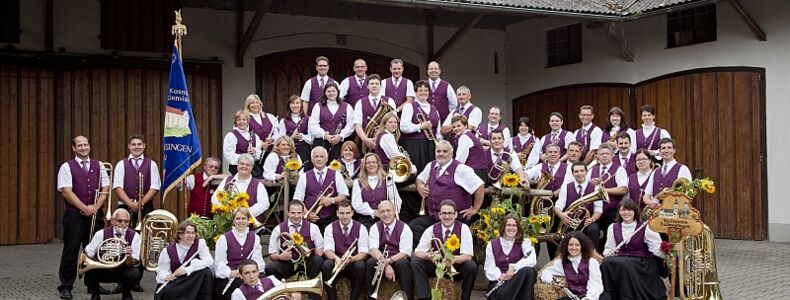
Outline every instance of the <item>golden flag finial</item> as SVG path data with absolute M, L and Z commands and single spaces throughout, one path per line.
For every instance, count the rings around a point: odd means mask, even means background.
M 181 23 L 182 21 L 180 10 L 176 11 L 175 12 L 175 25 L 172 26 L 172 30 L 171 31 L 173 36 L 180 37 L 185 36 L 187 33 L 187 27 Z

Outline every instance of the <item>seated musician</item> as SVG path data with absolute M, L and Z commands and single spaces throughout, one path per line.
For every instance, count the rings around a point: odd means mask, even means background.
M 650 207 L 656 207 L 660 205 L 659 201 L 654 197 L 666 188 L 671 188 L 675 180 L 679 178 L 684 178 L 691 181 L 692 177 L 689 168 L 682 164 L 678 163 L 674 156 L 676 151 L 674 139 L 669 138 L 662 138 L 659 143 L 660 147 L 659 152 L 662 159 L 661 167 L 654 170 L 648 181 L 644 191 L 643 202 Z
M 351 203 L 358 221 L 369 228 L 381 217 L 377 215 L 378 207 L 383 201 L 393 199 L 395 200 L 396 210 L 401 207 L 401 199 L 393 182 L 390 183 L 386 181 L 387 174 L 382 167 L 378 156 L 374 153 L 368 153 L 362 160 L 364 164 L 358 178 L 354 180 Z
M 613 159 L 613 163 L 617 164 L 625 168 L 626 172 L 629 176 L 636 172 L 636 163 L 634 158 L 635 156 L 636 150 L 631 151 L 634 147 L 631 141 L 631 137 L 628 133 L 622 132 L 617 135 L 616 140 L 616 152 Z
M 268 276 L 261 279 L 259 278 L 260 274 L 257 263 L 252 260 L 243 260 L 238 268 L 244 283 L 232 292 L 231 300 L 256 300 L 266 292 L 277 286 L 283 285 L 283 283 L 274 276 Z M 289 294 L 291 300 L 301 300 L 301 293 L 296 292 Z
M 619 208 L 618 223 L 614 223 L 607 232 L 607 237 L 601 269 L 604 291 L 600 299 L 666 299 L 666 286 L 660 277 L 657 263 L 653 256 L 660 257 L 664 256 L 660 249 L 661 241 L 660 235 L 652 230 L 647 226 L 641 226 L 647 223 L 639 221 L 639 212 L 635 203 L 629 200 L 621 202 Z
M 140 235 L 129 227 L 130 215 L 128 211 L 119 207 L 113 213 L 111 222 L 112 226 L 103 229 L 95 233 L 90 242 L 84 249 L 86 255 L 95 261 L 100 251 L 105 251 L 101 246 L 107 240 L 113 238 L 121 240 L 119 252 L 121 256 L 117 258 L 123 261 L 119 266 L 109 269 L 100 268 L 89 270 L 85 273 L 85 283 L 92 300 L 101 299 L 99 285 L 102 282 L 110 282 L 119 283 L 122 293 L 122 300 L 132 300 L 131 287 L 142 278 L 142 271 L 135 266 L 139 263 L 141 240 Z
M 253 157 L 248 154 L 240 154 L 238 160 L 238 173 L 223 179 L 212 197 L 212 204 L 219 204 L 220 202 L 218 198 L 219 192 L 224 191 L 230 193 L 234 191 L 247 193 L 249 197 L 248 201 L 249 211 L 259 222 L 263 222 L 265 218 L 265 212 L 269 207 L 269 197 L 264 185 L 259 179 L 253 177 L 251 173 L 255 163 Z
M 271 261 L 265 270 L 266 274 L 275 276 L 277 278 L 289 278 L 294 275 L 299 271 L 304 272 L 309 278 L 313 278 L 317 276 L 321 270 L 324 241 L 318 226 L 304 219 L 305 207 L 302 201 L 296 200 L 291 200 L 288 204 L 288 219 L 277 226 L 273 229 L 270 239 L 268 253 L 269 251 Z M 295 269 L 293 262 L 297 260 L 300 255 L 306 255 L 296 248 L 289 249 L 285 249 L 283 243 L 290 239 L 296 231 L 303 237 L 303 242 L 305 247 L 310 250 L 306 259 L 306 270 L 300 265 Z M 285 235 L 290 235 L 287 239 Z
M 525 162 L 525 168 L 530 168 L 539 162 L 539 155 L 541 151 L 539 144 L 539 137 L 534 135 L 534 130 L 530 124 L 530 118 L 526 116 L 522 116 L 518 120 L 517 134 L 511 139 L 512 148 L 518 155 L 520 161 Z
M 377 222 L 370 228 L 369 243 L 370 256 L 366 263 L 366 272 L 365 283 L 370 283 L 371 285 L 368 290 L 369 299 L 375 299 L 371 295 L 376 287 L 373 281 L 374 274 L 378 271 L 377 268 L 384 267 L 382 278 L 393 282 L 397 279 L 401 286 L 401 290 L 406 291 L 407 295 L 411 298 L 411 291 L 413 291 L 413 277 L 409 258 L 413 247 L 413 238 L 412 231 L 406 223 L 395 218 L 395 205 L 390 201 L 382 201 L 378 206 L 378 215 L 381 220 Z
M 187 215 L 195 214 L 209 218 L 213 217 L 212 208 L 211 198 L 216 188 L 211 182 L 215 180 L 220 180 L 226 178 L 227 174 L 219 174 L 221 167 L 221 161 L 217 158 L 213 157 L 209 157 L 204 160 L 203 170 L 187 176 L 184 181 L 187 187 L 191 191 L 190 194 Z
M 501 229 L 503 235 L 490 241 L 486 247 L 486 257 L 484 267 L 486 276 L 489 281 L 489 289 L 491 293 L 488 299 L 501 300 L 532 299 L 534 295 L 534 287 L 537 275 L 536 271 L 533 269 L 536 263 L 536 252 L 529 239 L 525 239 L 518 215 L 513 214 L 505 216 Z
M 335 213 L 336 205 L 339 201 L 345 200 L 349 197 L 348 189 L 341 174 L 327 167 L 327 152 L 325 148 L 319 146 L 312 149 L 311 154 L 311 158 L 314 168 L 304 173 L 300 174 L 295 190 L 293 199 L 302 201 L 309 212 L 307 220 L 316 224 L 322 231 L 329 224 L 336 219 Z
M 574 140 L 567 144 L 566 161 L 565 161 L 569 166 L 577 162 L 583 162 L 583 157 L 582 153 L 584 146 L 579 142 Z
M 154 296 L 155 299 L 212 299 L 213 285 L 213 273 L 210 268 L 214 261 L 205 240 L 196 238 L 196 226 L 190 221 L 184 221 L 179 224 L 176 239 L 173 243 L 168 244 L 160 254 L 156 271 L 157 291 Z M 166 284 L 166 287 L 158 291 L 162 284 Z
M 233 290 L 242 284 L 242 280 L 238 268 L 242 260 L 247 259 L 251 259 L 258 263 L 259 268 L 263 268 L 265 263 L 262 257 L 262 251 L 260 243 L 260 238 L 253 232 L 249 228 L 250 211 L 247 208 L 241 207 L 236 209 L 232 212 L 233 222 L 233 228 L 229 231 L 222 235 L 217 239 L 215 249 L 214 273 L 215 279 L 214 290 L 215 299 L 230 299 Z
M 343 265 L 336 277 L 350 278 L 350 299 L 358 299 L 365 284 L 364 279 L 365 262 L 368 256 L 368 231 L 364 225 L 352 219 L 354 212 L 349 202 L 345 200 L 338 203 L 337 212 L 338 219 L 326 227 L 324 234 L 324 259 L 322 267 L 322 276 L 326 281 L 334 276 L 336 267 Z M 326 290 L 329 300 L 337 300 L 337 291 L 335 287 L 337 283 L 336 278 L 332 285 L 327 284 Z M 346 253 L 353 247 L 353 253 Z M 347 261 L 343 261 L 342 257 L 347 257 Z
M 580 162 L 571 165 L 574 181 L 566 184 L 561 188 L 559 195 L 554 207 L 554 213 L 561 223 L 567 225 L 571 225 L 574 220 L 571 211 L 566 210 L 582 197 L 596 191 L 598 187 L 587 179 L 587 166 Z M 567 231 L 582 231 L 589 237 L 592 242 L 594 247 L 597 247 L 600 237 L 599 225 L 595 222 L 601 217 L 603 205 L 602 199 L 583 206 L 590 212 L 590 216 L 582 221 L 576 228 L 571 228 Z M 549 253 L 550 257 L 554 251 L 553 243 L 549 243 Z
M 609 197 L 609 201 L 603 204 L 602 214 L 596 222 L 600 230 L 605 231 L 615 220 L 619 203 L 628 191 L 628 178 L 627 173 L 624 168 L 618 165 L 613 162 L 614 147 L 608 143 L 602 143 L 599 147 L 596 153 L 598 163 L 587 172 L 587 179 L 593 184 L 597 185 L 606 180 L 603 186 Z M 596 245 L 599 252 L 603 252 L 603 248 L 599 241 L 593 240 Z
M 504 146 L 505 138 L 502 131 L 495 129 L 489 134 L 491 148 L 486 151 L 489 166 L 488 173 L 488 179 L 492 181 L 500 180 L 504 172 L 512 172 L 519 176 L 522 188 L 523 187 L 529 188 L 529 181 L 523 171 L 523 167 L 520 162 L 516 153 L 510 149 Z M 506 162 L 510 169 L 506 170 L 497 169 L 502 166 L 503 162 Z M 483 204 L 485 208 L 487 205 Z M 493 185 L 495 182 L 491 182 Z
M 460 247 L 453 252 L 454 258 L 450 263 L 459 273 L 452 279 L 457 280 L 462 280 L 462 292 L 461 299 L 466 300 L 470 299 L 476 277 L 477 265 L 472 259 L 474 254 L 472 234 L 468 226 L 456 220 L 458 212 L 454 201 L 449 199 L 441 201 L 439 208 L 440 221 L 426 230 L 422 234 L 411 263 L 412 270 L 415 278 L 416 294 L 416 299 L 431 299 L 431 288 L 428 283 L 428 278 L 435 276 L 436 262 L 432 253 L 440 248 L 450 236 L 454 235 L 460 239 Z
M 554 284 L 553 277 L 565 277 L 569 291 L 574 295 L 580 299 L 593 300 L 598 300 L 603 290 L 601 279 L 600 265 L 599 261 L 600 257 L 593 246 L 589 238 L 580 232 L 570 232 L 564 237 L 560 243 L 560 249 L 557 254 L 558 257 L 548 263 L 541 271 L 539 275 L 541 282 L 549 284 Z M 562 300 L 570 299 L 570 297 L 561 297 Z
M 360 153 L 359 149 L 357 145 L 354 141 L 345 141 L 341 146 L 340 156 L 338 159 L 344 169 L 344 171 L 349 178 L 357 178 L 358 174 L 361 169 L 362 165 L 360 158 Z
M 544 188 L 544 189 L 552 191 L 555 198 L 559 195 L 560 188 L 566 183 L 573 180 L 572 177 L 570 165 L 560 161 L 561 149 L 559 145 L 553 144 L 546 147 L 546 154 L 547 160 L 538 164 L 527 170 L 526 175 L 531 180 L 539 180 L 543 173 L 550 175 L 552 179 Z
M 455 152 L 455 159 L 461 163 L 466 165 L 473 169 L 480 179 L 485 181 L 487 177 L 487 162 L 485 150 L 476 134 L 468 128 L 466 117 L 462 116 L 455 116 L 452 120 L 453 132 L 455 136 L 454 140 Z
M 263 166 L 263 179 L 269 181 L 280 181 L 286 176 L 285 169 L 285 163 L 293 159 L 299 162 L 303 166 L 301 158 L 297 154 L 293 141 L 288 136 L 281 136 L 274 141 L 273 151 L 267 156 Z
M 636 203 L 640 212 L 646 205 L 646 203 L 642 201 L 645 190 L 650 177 L 652 176 L 652 172 L 654 171 L 652 158 L 649 152 L 645 149 L 641 149 L 636 152 L 633 158 L 636 162 L 637 171 L 629 176 L 628 194 L 628 198 Z

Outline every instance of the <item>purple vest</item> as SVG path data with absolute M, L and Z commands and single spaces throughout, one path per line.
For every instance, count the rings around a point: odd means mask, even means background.
M 400 237 L 402 233 L 405 223 L 399 220 L 395 220 L 395 221 L 389 240 L 384 240 L 384 225 L 382 221 L 378 221 L 376 224 L 379 232 L 379 251 L 383 251 L 386 244 L 387 246 L 387 251 L 390 257 L 398 253 L 399 253 Z
M 322 98 L 324 94 L 323 88 L 321 86 L 317 75 L 310 79 L 311 89 L 309 97 L 308 108 L 308 116 L 312 111 L 312 109 L 315 105 L 320 103 Z M 327 81 L 324 85 L 335 82 L 335 80 L 326 75 Z M 308 100 L 307 98 L 302 100 Z
M 526 147 L 535 142 L 535 138 L 534 135 L 532 135 L 523 143 L 520 142 L 521 139 L 519 137 L 515 136 L 512 138 L 512 142 L 514 150 L 517 153 L 521 153 Z M 527 157 L 529 157 L 529 153 L 527 153 Z M 533 144 L 533 148 L 534 150 L 534 146 Z
M 334 134 L 337 130 L 338 126 L 343 126 L 350 120 L 346 115 L 348 103 L 346 102 L 340 102 L 338 109 L 334 115 L 329 110 L 327 105 L 321 105 L 320 110 L 320 118 L 319 122 L 322 129 L 330 134 Z
M 333 197 L 338 196 L 335 182 L 335 171 L 329 168 L 325 168 L 324 181 L 322 186 L 316 179 L 316 168 L 304 173 L 307 181 L 304 198 L 305 205 L 308 209 L 312 207 L 317 200 L 319 195 L 330 185 L 334 188 L 334 192 L 328 196 Z M 335 215 L 336 206 L 323 207 L 319 214 L 319 218 L 326 218 Z
M 262 296 L 266 291 L 270 290 L 274 287 L 273 283 L 269 277 L 266 277 L 262 279 L 261 278 L 260 283 L 264 291 L 262 291 L 252 286 L 246 284 L 242 284 L 239 288 L 246 299 L 251 300 L 255 300 Z
M 480 141 L 475 134 L 471 131 L 466 131 L 464 134 L 470 138 L 474 145 L 469 150 L 467 158 L 465 164 L 473 169 L 486 169 L 488 166 L 488 161 L 491 160 L 485 157 L 486 153 Z
M 606 131 L 602 130 L 602 137 L 601 142 L 604 143 L 609 141 L 612 137 L 611 133 L 607 130 Z M 623 132 L 628 132 L 626 131 L 630 128 L 626 127 L 620 127 L 618 131 L 615 134 L 615 136 L 618 135 Z
M 574 181 L 566 184 L 567 193 L 566 197 L 566 201 L 565 212 L 573 204 L 579 199 L 583 196 L 578 194 L 577 187 L 578 183 Z M 584 191 L 584 195 L 591 194 L 595 189 L 595 185 L 591 184 L 588 182 L 585 187 L 583 187 Z M 592 202 L 586 205 L 585 206 L 592 215 L 594 206 Z
M 352 220 L 350 226 L 351 227 L 348 236 L 344 236 L 339 220 L 332 222 L 333 232 L 333 236 L 335 243 L 335 253 L 342 256 L 351 246 L 355 239 L 359 239 L 360 228 L 362 224 L 356 221 Z M 356 249 L 351 255 L 355 255 L 359 252 Z
M 637 149 L 658 150 L 659 146 L 660 137 L 662 129 L 656 126 L 649 136 L 645 136 L 644 128 L 639 128 L 636 132 L 636 137 Z
M 489 131 L 489 127 L 487 123 L 485 124 L 481 124 L 480 128 L 478 130 L 481 138 L 486 140 L 490 140 L 490 136 L 492 131 Z M 503 130 L 507 127 L 506 126 L 500 122 L 500 124 L 493 130 L 497 130 L 501 131 Z
M 238 268 L 242 260 L 243 260 L 250 256 L 250 254 L 254 248 L 255 235 L 252 231 L 248 231 L 246 239 L 244 245 L 240 245 L 234 236 L 232 230 L 224 234 L 226 241 L 227 249 L 227 253 L 228 267 L 233 270 Z
M 391 134 L 383 130 L 383 132 L 382 132 L 376 136 L 375 140 L 375 144 L 377 145 L 374 151 L 381 161 L 382 166 L 388 166 L 390 159 L 385 152 L 382 147 L 381 142 L 382 137 L 386 134 Z
M 417 117 L 418 112 L 421 113 L 426 120 L 431 122 L 432 126 L 431 130 L 435 131 L 440 125 L 440 116 L 438 111 L 435 106 L 431 105 L 429 113 L 425 113 L 415 99 L 412 103 L 413 112 L 411 122 L 414 124 L 420 124 Z M 412 140 L 427 140 L 427 137 L 422 130 L 416 132 L 410 133 L 404 133 L 401 135 L 401 139 Z
M 629 198 L 636 203 L 638 207 L 641 211 L 644 206 L 643 201 L 642 203 L 641 198 L 649 180 L 649 175 L 642 184 L 639 184 L 638 179 L 638 174 L 634 173 L 629 176 L 629 183 L 628 188 L 629 194 Z
M 494 168 L 494 166 L 501 166 L 503 161 L 508 161 L 509 165 L 512 164 L 514 158 L 511 155 L 511 151 L 507 148 L 503 148 L 501 152 L 501 157 L 497 158 L 495 162 L 494 159 L 493 149 L 490 148 L 484 152 L 486 152 L 486 161 L 488 165 L 487 168 L 491 177 L 495 178 L 499 178 L 502 172 L 498 169 Z M 507 171 L 510 172 L 509 168 Z
M 366 128 L 370 120 L 376 112 L 378 108 L 373 106 L 370 102 L 370 98 L 366 95 L 365 97 L 360 99 L 362 107 L 362 125 L 363 129 Z M 388 103 L 389 97 L 383 95 L 379 95 L 378 100 L 380 105 L 389 105 Z
M 253 206 L 253 205 L 257 204 L 257 200 L 258 192 L 257 193 L 258 185 L 262 183 L 257 178 L 251 177 L 250 181 L 245 192 L 248 194 L 249 198 L 247 202 L 249 206 Z M 255 218 L 260 222 L 263 222 L 265 218 L 265 214 L 262 214 Z M 235 175 L 231 175 L 230 177 L 226 179 L 226 182 L 230 182 L 234 179 Z
M 576 295 L 581 298 L 586 297 L 587 289 L 587 283 L 589 280 L 589 259 L 582 259 L 578 267 L 578 274 L 574 269 L 570 260 L 563 259 L 562 262 L 563 266 L 563 270 L 570 290 Z
M 674 182 L 678 177 L 679 171 L 682 165 L 681 163 L 676 163 L 667 173 L 665 177 L 662 173 L 662 169 L 658 168 L 653 171 L 653 194 L 656 195 L 660 192 L 665 188 L 671 187 Z
M 89 172 L 86 173 L 80 164 L 74 159 L 73 159 L 68 162 L 72 178 L 72 190 L 82 203 L 86 205 L 94 204 L 95 198 L 95 193 L 101 184 L 101 175 L 99 163 L 97 160 L 89 160 Z M 79 209 L 70 204 L 68 201 L 64 201 L 64 211 L 69 212 L 71 211 L 78 212 Z
M 436 160 L 430 163 L 431 173 L 428 182 L 430 192 L 427 201 L 428 214 L 434 219 L 438 220 L 439 205 L 443 199 L 452 199 L 456 204 L 457 211 L 461 211 L 472 207 L 472 196 L 468 193 L 460 186 L 455 183 L 454 175 L 457 168 L 460 164 L 457 160 L 452 160 L 447 167 L 444 174 L 438 174 L 437 164 Z
M 622 200 L 623 196 L 611 195 L 610 193 L 608 202 L 604 202 L 603 206 L 603 210 L 606 211 L 612 209 L 617 209 L 621 200 Z M 603 186 L 606 188 L 612 188 L 617 187 L 616 179 L 614 177 L 620 166 L 612 163 L 605 173 L 609 173 L 612 178 Z M 601 178 L 600 170 L 602 165 L 598 164 L 591 170 L 591 178 Z
M 307 220 L 303 219 L 301 224 L 299 228 L 299 232 L 304 239 L 304 243 L 311 249 L 315 247 L 314 242 L 311 237 L 311 228 L 310 224 Z M 288 225 L 288 220 L 287 220 L 279 224 L 281 234 L 282 233 L 286 233 L 290 232 Z M 282 238 L 280 238 L 280 242 L 281 246 L 286 241 Z M 293 250 L 296 256 L 296 250 Z
M 352 105 L 356 105 L 357 101 L 368 96 L 369 92 L 367 88 L 367 77 L 366 75 L 363 81 L 362 86 L 359 85 L 359 81 L 355 74 L 346 78 L 348 81 L 348 89 L 346 95 L 344 95 L 343 100 Z
M 250 138 L 249 140 L 242 136 L 240 132 L 235 129 L 231 131 L 235 136 L 237 140 L 236 145 L 235 152 L 236 154 L 240 154 L 247 153 L 247 148 L 250 146 L 255 147 L 255 141 L 254 136 L 252 136 L 253 132 L 251 130 L 250 133 Z
M 352 179 L 356 179 L 358 177 L 361 166 L 361 160 L 356 158 L 353 164 L 354 166 L 354 170 L 349 170 L 345 169 L 348 174 Z M 341 162 L 343 168 L 347 168 L 346 167 L 345 162 L 341 159 L 338 160 Z
M 384 180 L 379 180 L 377 186 L 373 188 L 363 189 L 361 195 L 364 202 L 369 204 L 369 205 L 373 210 L 377 210 L 379 205 L 382 201 L 387 200 L 387 189 L 386 184 Z
M 632 152 L 626 162 L 626 166 L 622 166 L 622 162 L 619 154 L 613 156 L 613 164 L 624 167 L 625 171 L 629 175 L 636 173 L 636 168 L 635 161 L 636 161 L 634 152 L 633 154 Z
M 433 90 L 429 87 L 429 96 L 428 100 L 432 106 L 436 106 L 439 112 L 441 120 L 445 120 L 449 113 L 449 100 L 447 95 L 447 91 L 449 83 L 445 80 L 441 80 L 437 85 L 435 90 Z M 428 80 L 429 85 L 432 85 L 432 81 Z
M 438 238 L 444 244 L 446 240 L 444 236 L 443 227 L 440 222 L 432 225 L 432 230 L 435 238 Z M 455 219 L 453 229 L 451 233 L 456 235 L 460 242 L 461 238 L 462 223 L 456 220 Z M 438 250 L 436 247 L 436 243 L 431 243 L 431 250 L 434 251 Z M 460 255 L 460 247 L 454 251 L 452 255 Z
M 469 103 L 469 107 L 468 107 L 465 109 L 462 108 L 460 104 L 456 109 L 455 108 L 454 114 L 463 115 L 468 119 L 474 109 L 477 108 L 474 104 Z
M 636 232 L 630 241 L 619 249 L 618 254 L 620 256 L 649 257 L 653 256 L 649 251 L 646 243 L 645 242 L 645 227 Z M 613 234 L 616 244 L 620 244 L 624 239 L 622 231 L 622 223 L 613 223 Z M 642 222 L 637 222 L 636 225 L 638 229 Z
M 177 269 L 183 265 L 183 264 L 179 258 L 176 247 L 177 242 L 173 242 L 167 246 L 167 250 L 170 260 L 170 267 L 171 273 L 176 271 Z M 188 250 L 185 256 L 185 260 L 187 260 L 193 256 L 198 250 L 199 240 L 196 240 Z
M 499 268 L 501 272 L 505 273 L 508 269 L 510 264 L 514 264 L 524 257 L 524 254 L 521 247 L 523 243 L 519 242 L 515 242 L 510 252 L 508 253 L 504 253 L 500 237 L 495 239 L 491 240 L 492 251 L 495 258 L 495 265 Z
M 135 231 L 130 228 L 127 228 L 126 232 L 124 234 L 124 238 L 125 242 L 129 245 L 131 245 L 133 240 L 136 233 Z M 112 226 L 103 229 L 103 239 L 106 240 L 112 238 L 114 238 L 114 230 Z
M 401 77 L 398 83 L 399 85 L 396 87 L 394 84 L 394 77 L 386 78 L 384 82 L 386 86 L 385 95 L 388 97 L 393 99 L 397 107 L 401 106 L 407 99 L 406 95 L 407 91 L 408 79 Z
M 150 189 L 151 183 L 150 173 L 151 171 L 151 160 L 145 157 L 138 171 L 134 166 L 129 158 L 123 160 L 124 164 L 124 183 L 123 188 L 131 200 L 139 200 L 138 196 L 139 189 L 138 178 L 140 172 L 143 176 L 143 196 Z
M 293 121 L 290 117 L 283 118 L 284 125 L 286 130 L 285 134 L 290 137 L 293 135 L 294 131 L 298 129 L 298 131 L 304 135 L 308 135 L 308 128 L 309 116 L 302 116 L 302 119 L 298 123 Z M 302 145 L 306 144 L 304 141 L 300 140 L 299 141 L 295 141 L 295 145 Z
M 561 129 L 559 134 L 556 140 L 556 145 L 557 143 L 560 147 L 560 156 L 565 155 L 565 154 L 567 150 L 565 143 L 565 139 L 566 135 L 570 133 L 569 131 L 562 129 Z M 542 153 L 546 153 L 547 147 L 551 144 L 555 142 L 551 140 L 551 132 L 542 137 L 543 141 L 544 141 L 542 147 Z
M 249 119 L 249 130 L 255 133 L 259 138 L 263 140 L 263 139 L 267 138 L 274 128 L 274 124 L 272 124 L 268 117 L 266 113 L 261 113 L 262 124 L 260 124 L 256 121 L 254 117 L 250 116 Z
M 590 151 L 591 139 L 591 133 L 597 128 L 599 128 L 597 126 L 591 123 L 590 127 L 588 130 L 584 130 L 583 127 L 578 130 L 576 134 L 575 140 L 583 145 L 582 151 L 581 156 L 582 154 L 582 158 Z M 582 132 L 585 132 L 584 136 L 583 138 Z
M 567 171 L 568 165 L 567 163 L 559 162 L 556 172 L 553 176 L 554 179 L 547 185 L 545 189 L 548 190 L 555 191 L 561 188 L 562 184 L 564 181 L 564 177 Z M 548 163 L 542 163 L 542 170 L 547 173 L 551 174 Z

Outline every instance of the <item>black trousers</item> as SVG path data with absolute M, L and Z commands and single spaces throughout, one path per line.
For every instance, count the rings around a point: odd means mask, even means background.
M 89 232 L 92 218 L 84 216 L 79 212 L 66 212 L 63 217 L 63 246 L 59 269 L 59 274 L 60 284 L 57 290 L 72 290 L 77 274 L 77 266 L 80 250 L 87 245 L 92 237 L 93 233 Z M 94 231 L 103 230 L 103 213 L 100 209 L 97 213 L 97 218 Z
M 322 234 L 325 230 L 325 228 L 338 219 L 336 215 L 332 215 L 330 216 L 325 218 L 321 218 L 314 223 L 318 226 Z
M 400 282 L 402 291 L 406 292 L 407 296 L 409 299 L 413 298 L 412 292 L 414 288 L 413 275 L 410 262 L 408 257 L 392 263 L 392 267 L 395 273 L 397 282 Z M 369 285 L 368 292 L 368 299 L 377 299 L 370 296 L 375 288 L 372 282 L 378 260 L 370 256 L 366 262 L 365 273 L 366 274 L 364 283 Z M 381 280 L 382 281 L 388 280 L 384 275 Z
M 188 276 L 182 276 L 167 284 L 167 286 L 159 293 L 154 293 L 154 300 L 185 300 L 192 299 L 211 300 L 212 296 L 214 279 L 212 271 L 208 268 L 206 268 L 194 272 Z M 159 288 L 163 284 L 157 284 L 157 291 Z
M 345 139 L 334 145 L 334 146 L 322 138 L 318 138 L 320 139 L 315 139 L 313 145 L 314 147 L 319 146 L 324 147 L 328 153 L 327 162 L 331 162 L 332 160 L 339 159 L 341 152 L 341 147 L 344 142 L 351 139 Z M 361 152 L 361 146 L 360 149 Z
M 363 224 L 369 230 L 371 226 L 372 226 L 377 222 L 379 221 L 379 218 L 375 217 L 367 216 L 368 215 L 354 214 L 354 219 Z
M 432 261 L 414 257 L 411 261 L 411 266 L 414 276 L 416 291 L 416 299 L 431 299 L 431 290 L 433 287 L 429 286 L 428 277 L 435 277 L 435 271 L 436 267 Z M 471 260 L 463 263 L 454 265 L 455 269 L 460 273 L 453 278 L 454 281 L 462 280 L 462 289 L 461 300 L 470 300 L 472 290 L 475 282 L 477 270 L 477 264 Z
M 123 266 L 113 269 L 94 269 L 85 273 L 85 283 L 90 294 L 99 294 L 99 283 L 118 283 L 120 286 L 123 293 L 128 295 L 131 287 L 141 280 L 143 273 L 138 267 L 128 267 L 121 265 Z
M 533 268 L 525 267 L 516 272 L 512 278 L 507 281 L 489 296 L 488 300 L 506 300 L 529 299 L 534 299 L 534 288 L 537 278 L 537 273 Z M 497 281 L 489 281 L 489 285 L 488 292 L 497 284 Z
M 297 145 L 295 150 L 297 154 L 301 158 L 303 167 L 303 171 L 306 172 L 314 168 L 313 167 L 311 160 L 311 150 L 312 146 L 308 144 L 300 144 L 302 145 Z
M 350 278 L 350 299 L 358 299 L 364 286 L 370 286 L 364 282 L 365 274 L 365 261 L 361 261 L 349 262 L 337 276 L 338 277 Z M 322 276 L 325 281 L 328 281 L 333 275 L 332 270 L 335 266 L 335 260 L 324 260 L 322 267 Z M 337 300 L 337 291 L 335 287 L 337 284 L 337 277 L 332 285 L 325 285 L 327 295 L 330 300 Z
M 267 263 L 265 272 L 267 276 L 270 275 L 274 275 L 277 279 L 289 278 L 297 273 L 292 262 L 288 261 L 278 261 L 280 260 Z M 306 273 L 309 278 L 315 278 L 321 271 L 323 262 L 323 258 L 313 254 L 307 260 L 306 268 L 307 267 Z M 300 265 L 299 271 L 304 271 Z
M 440 221 L 435 219 L 434 219 L 428 215 L 420 216 L 412 220 L 408 224 L 411 229 L 413 233 L 413 244 L 415 249 L 419 243 L 421 237 L 425 230 Z M 463 215 L 459 213 L 457 219 L 460 222 L 470 225 L 474 221 L 474 217 L 472 220 L 466 220 Z
M 233 281 L 226 291 L 225 288 L 229 282 L 229 278 L 214 278 L 213 295 L 214 295 L 213 299 L 231 300 L 232 298 L 233 291 L 239 287 L 243 284 L 243 280 L 240 278 L 232 278 Z M 225 292 L 223 295 L 223 290 Z

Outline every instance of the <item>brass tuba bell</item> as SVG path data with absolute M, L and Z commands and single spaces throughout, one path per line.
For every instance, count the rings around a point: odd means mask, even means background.
M 154 272 L 157 268 L 159 256 L 166 246 L 174 239 L 177 234 L 178 220 L 173 214 L 166 210 L 161 209 L 157 209 L 145 216 L 142 222 L 141 229 L 141 238 L 140 261 L 147 271 Z
M 390 160 L 388 165 L 389 173 L 392 174 L 393 180 L 396 183 L 400 183 L 404 182 L 409 178 L 411 174 L 412 164 L 409 155 L 403 148 L 399 146 L 400 153 L 394 157 Z
M 323 295 L 323 286 L 324 286 L 321 274 L 317 277 L 309 280 L 298 281 L 287 283 L 284 280 L 282 285 L 277 286 L 267 291 L 257 298 L 257 300 L 278 299 L 291 299 L 291 297 L 285 294 L 295 292 L 306 293 L 316 295 Z

